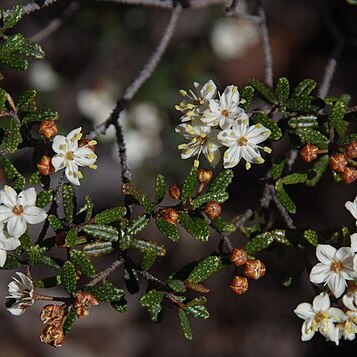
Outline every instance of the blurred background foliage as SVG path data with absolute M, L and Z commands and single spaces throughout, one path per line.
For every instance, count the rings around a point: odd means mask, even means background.
M 167 306 L 162 324 L 152 324 L 147 315 L 138 305 L 136 296 L 129 297 L 129 311 L 124 314 L 113 315 L 112 310 L 103 306 L 93 310 L 88 318 L 79 322 L 63 348 L 58 351 L 32 339 L 40 331 L 39 308 L 30 309 L 21 318 L 13 318 L 2 307 L 0 314 L 0 356 L 142 356 L 319 356 L 330 352 L 336 355 L 353 353 L 353 343 L 342 342 L 339 348 L 317 336 L 309 343 L 300 342 L 300 322 L 292 313 L 298 302 L 311 300 L 313 291 L 304 272 L 297 285 L 287 289 L 281 286 L 281 281 L 287 273 L 300 265 L 303 255 L 288 249 L 286 254 L 261 253 L 261 257 L 267 264 L 267 278 L 254 284 L 245 296 L 234 296 L 229 289 L 230 274 L 219 273 L 207 283 L 211 289 L 208 308 L 212 316 L 208 321 L 192 323 L 196 339 L 188 343 L 181 335 L 173 307 Z M 78 7 L 64 22 L 61 28 L 40 43 L 47 54 L 44 61 L 32 61 L 28 70 L 24 73 L 4 68 L 2 86 L 16 98 L 27 88 L 39 90 L 39 100 L 44 108 L 51 107 L 60 113 L 59 129 L 63 134 L 80 125 L 87 131 L 108 117 L 117 100 L 155 47 L 168 20 L 168 13 L 164 10 L 124 5 L 103 1 L 78 1 Z M 177 90 L 191 88 L 193 81 L 203 82 L 211 77 L 221 89 L 232 83 L 242 87 L 250 77 L 263 80 L 264 70 L 259 34 L 254 24 L 223 17 L 222 6 L 198 10 L 185 9 L 173 40 L 158 69 L 140 91 L 121 118 L 128 148 L 129 163 L 133 170 L 133 182 L 151 193 L 156 172 L 164 173 L 171 184 L 185 176 L 192 162 L 181 161 L 177 146 L 181 141 L 172 128 L 179 122 L 180 114 L 173 109 L 180 98 Z M 333 49 L 334 41 L 319 13 L 326 11 L 349 41 L 341 56 L 330 94 L 349 93 L 356 105 L 357 9 L 342 0 L 271 0 L 265 2 L 274 60 L 274 77 L 287 76 L 293 85 L 305 78 L 321 79 L 325 65 Z M 299 208 L 295 220 L 298 226 L 313 228 L 323 227 L 328 222 L 339 224 L 348 223 L 350 218 L 343 203 L 356 195 L 356 186 L 337 185 L 327 173 L 316 190 L 297 185 L 291 193 Z M 120 171 L 113 131 L 98 141 L 98 171 L 86 173 L 79 195 L 91 194 L 98 210 L 122 203 Z M 229 217 L 242 212 L 259 199 L 262 185 L 259 179 L 267 168 L 263 165 L 246 172 L 242 165 L 235 168 L 236 177 L 231 187 L 231 200 L 224 207 L 224 214 Z M 153 226 L 144 231 L 152 240 L 156 239 L 168 246 L 168 254 L 153 271 L 158 274 L 178 268 L 184 262 L 199 258 L 216 249 L 217 241 L 212 240 L 204 247 L 198 241 L 183 239 L 175 244 L 164 240 Z M 31 38 L 50 23 L 52 19 L 64 17 L 72 1 L 62 0 L 56 4 L 25 17 L 15 30 Z M 16 158 L 16 166 L 30 172 L 29 159 L 26 155 Z M 0 290 L 3 299 L 11 272 L 2 276 Z M 27 1 L 1 0 L 1 8 L 9 8 Z M 231 237 L 236 246 L 243 244 L 241 236 L 237 233 Z M 284 142 L 275 145 L 273 155 L 286 149 Z M 241 2 L 242 11 L 249 11 L 251 1 Z

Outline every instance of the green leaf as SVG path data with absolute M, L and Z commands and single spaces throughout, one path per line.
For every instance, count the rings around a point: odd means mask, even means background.
M 254 95 L 254 88 L 251 86 L 248 86 L 244 87 L 240 94 L 241 99 L 240 102 L 240 106 L 246 111 L 251 103 L 252 100 Z
M 21 247 L 22 248 L 26 250 L 27 250 L 34 245 L 33 244 L 30 236 L 28 230 L 20 237 Z
M 126 312 L 128 308 L 127 302 L 125 298 L 122 298 L 120 301 L 112 302 L 111 305 L 113 309 L 120 313 Z
M 181 201 L 184 202 L 190 197 L 192 196 L 194 188 L 195 188 L 197 180 L 198 168 L 194 166 L 193 166 L 189 174 L 185 180 L 182 187 L 181 194 Z
M 328 167 L 329 163 L 329 155 L 323 155 L 313 163 L 312 171 L 316 174 L 313 178 L 306 180 L 306 185 L 312 187 L 316 185 L 320 180 L 324 173 Z
M 127 211 L 125 207 L 117 207 L 109 209 L 108 209 L 97 214 L 94 218 L 94 223 L 99 224 L 106 224 L 111 223 L 115 221 L 117 221 L 123 217 L 124 217 Z
M 164 176 L 160 174 L 158 174 L 156 178 L 155 189 L 155 201 L 156 203 L 160 203 L 164 197 L 166 192 L 167 187 Z
M 207 319 L 210 317 L 209 313 L 204 305 L 207 301 L 205 297 L 201 297 L 192 300 L 186 304 L 185 312 L 186 312 L 196 318 Z
M 83 252 L 78 250 L 74 250 L 72 249 L 69 254 L 70 258 L 70 259 L 74 264 L 81 272 L 87 276 L 91 277 L 95 275 L 95 269 L 93 265 L 87 255 Z
M 233 179 L 234 175 L 233 171 L 229 169 L 220 172 L 216 178 L 213 182 L 210 187 L 209 192 L 214 192 L 216 193 L 226 191 L 228 187 L 231 183 Z
M 17 5 L 9 11 L 3 19 L 3 27 L 4 29 L 8 29 L 12 28 L 21 20 L 23 13 L 23 9 L 21 6 Z
M 203 242 L 207 242 L 209 238 L 210 234 L 207 223 L 204 219 L 197 217 L 190 217 L 188 214 L 184 213 L 180 213 L 179 216 L 179 221 L 181 226 L 191 235 L 196 239 L 201 241 Z
M 65 321 L 63 325 L 63 331 L 65 335 L 68 335 L 71 330 L 72 330 L 74 323 L 76 319 L 76 310 L 70 306 L 68 314 Z
M 162 291 L 155 290 L 151 290 L 143 296 L 140 298 L 139 302 L 142 307 L 146 308 L 150 316 L 152 321 L 157 322 L 158 316 L 162 309 L 162 307 L 161 303 L 164 297 L 164 292 Z
M 37 171 L 35 171 L 35 172 L 31 174 L 28 180 L 29 185 L 33 185 L 37 184 L 41 182 L 41 174 Z
M 22 264 L 23 263 L 19 262 L 18 258 L 12 255 L 7 255 L 6 261 L 3 267 L 0 268 L 0 269 L 5 270 L 13 270 L 18 268 L 22 266 Z
M 317 83 L 314 80 L 310 79 L 306 79 L 302 81 L 301 81 L 295 89 L 292 96 L 297 97 L 303 96 L 304 97 L 310 95 L 311 91 L 317 87 Z
M 40 288 L 52 288 L 57 286 L 60 284 L 61 284 L 59 276 L 53 276 L 38 280 L 34 280 L 33 282 L 35 287 Z
M 57 271 L 60 271 L 61 269 L 61 268 L 54 259 L 45 255 L 42 255 L 40 258 L 39 263 L 43 264 L 46 268 Z
M 169 280 L 168 279 L 167 284 L 174 292 L 181 293 L 185 293 L 186 291 L 186 287 L 182 280 L 176 279 L 172 279 L 174 280 Z
M 283 77 L 278 80 L 275 91 L 276 96 L 278 99 L 279 103 L 283 104 L 288 99 L 290 91 L 290 85 L 288 79 L 284 77 Z
M 128 235 L 132 237 L 141 231 L 146 227 L 149 222 L 150 218 L 145 214 L 138 216 L 135 220 L 131 221 L 129 225 L 126 228 L 126 235 Z
M 330 128 L 336 128 L 340 123 L 343 119 L 347 109 L 347 105 L 346 104 L 342 99 L 338 99 L 333 106 L 332 110 L 328 117 L 328 120 Z
M 209 192 L 207 193 L 202 195 L 192 200 L 192 205 L 194 208 L 198 208 L 205 204 L 205 203 L 213 201 L 217 203 L 222 203 L 226 201 L 229 197 L 228 193 L 226 192 Z
M 20 122 L 18 118 L 17 117 L 14 117 L 10 118 L 1 118 L 0 121 L 0 127 L 4 129 L 4 134 L 3 145 L 5 149 L 6 150 L 10 153 L 13 153 L 17 151 L 18 147 L 18 146 L 22 141 L 22 139 L 20 131 Z
M 48 110 L 32 112 L 28 114 L 23 118 L 22 123 L 25 124 L 40 122 L 44 120 L 50 120 L 54 121 L 59 119 L 59 113 L 48 109 Z
M 339 145 L 343 146 L 347 145 L 353 141 L 357 141 L 357 133 L 353 134 L 352 134 L 344 137 L 339 140 L 338 143 Z
M 304 233 L 304 239 L 308 241 L 309 243 L 315 247 L 319 244 L 318 235 L 316 231 L 312 230 L 305 230 Z
M 154 250 L 146 250 L 143 255 L 142 268 L 146 271 L 150 270 L 153 266 L 158 256 Z
M 75 209 L 75 198 L 74 189 L 72 185 L 68 183 L 67 183 L 63 185 L 62 193 L 63 203 L 63 207 L 65 215 L 66 218 L 69 223 L 73 222 L 74 215 Z
M 178 241 L 180 237 L 179 234 L 178 230 L 177 225 L 174 225 L 160 218 L 158 218 L 157 217 L 156 222 L 157 227 L 162 234 L 169 239 L 173 241 Z
M 253 255 L 260 251 L 265 249 L 271 245 L 274 241 L 274 235 L 270 232 L 265 232 L 257 235 L 246 244 L 245 248 L 246 252 L 250 255 Z
M 28 247 L 30 248 L 26 250 L 26 252 L 28 257 L 28 261 L 30 265 L 35 265 L 41 262 L 41 258 L 46 251 L 46 248 L 41 248 L 41 247 L 37 245 L 35 246 Z
M 36 90 L 29 90 L 25 92 L 24 92 L 19 99 L 17 105 L 18 110 L 22 112 L 35 112 L 37 109 L 37 107 L 35 99 L 37 94 Z
M 296 206 L 295 204 L 287 193 L 284 189 L 281 179 L 280 179 L 276 182 L 275 186 L 275 190 L 277 197 L 281 203 L 285 208 L 288 212 L 293 214 L 296 213 Z
M 248 82 L 248 83 L 251 87 L 252 86 L 262 99 L 271 104 L 275 105 L 278 103 L 278 99 L 276 96 L 269 87 L 268 87 L 262 82 L 258 80 L 254 79 L 253 79 Z
M 223 267 L 221 258 L 218 256 L 210 256 L 200 261 L 191 272 L 189 275 L 187 280 L 191 283 L 199 283 L 207 279 L 216 272 L 222 269 Z
M 271 133 L 269 137 L 270 139 L 275 141 L 279 140 L 282 136 L 282 132 L 280 128 L 277 123 L 276 123 L 271 119 L 264 115 L 264 114 L 258 112 L 254 114 L 254 117 L 257 123 L 262 125 L 271 131 Z
M 322 134 L 318 131 L 308 128 L 300 128 L 296 130 L 295 129 L 295 134 L 299 136 L 302 142 L 307 142 L 307 143 L 316 145 L 320 149 L 327 149 L 328 147 L 328 138 Z
M 224 219 L 220 217 L 217 218 L 211 221 L 211 226 L 217 231 L 221 233 L 232 233 L 236 231 L 236 227 L 233 222 Z
M 193 338 L 192 332 L 189 320 L 186 313 L 181 309 L 179 309 L 179 312 L 178 312 L 180 324 L 181 327 L 185 338 L 189 340 L 192 340 Z
M 313 115 L 303 115 L 301 116 L 297 116 L 289 119 L 288 121 L 288 125 L 293 129 L 306 128 L 310 128 L 312 129 L 318 127 L 318 125 L 317 116 Z
M 161 257 L 165 256 L 167 251 L 165 247 L 162 245 L 154 241 L 142 240 L 137 239 L 133 239 L 131 246 L 136 249 L 138 249 L 142 252 L 148 251 L 152 251 L 156 256 L 161 256 Z
M 138 204 L 142 206 L 149 215 L 153 212 L 154 206 L 150 199 L 148 195 L 138 188 L 132 184 L 130 183 L 125 183 L 123 186 L 123 192 L 125 195 L 129 195 L 133 197 L 138 203 Z
M 0 159 L 0 165 L 3 170 L 4 175 L 11 181 L 14 183 L 13 186 L 14 189 L 19 191 L 24 189 L 26 181 L 25 180 L 24 176 L 22 176 L 8 158 L 4 158 Z
M 278 180 L 282 175 L 285 167 L 285 160 L 283 157 L 279 156 L 274 161 L 270 170 L 271 175 L 274 180 Z
M 36 204 L 37 207 L 43 208 L 47 205 L 52 202 L 54 194 L 53 190 L 51 189 L 42 191 L 37 195 Z
M 62 284 L 66 292 L 70 294 L 74 294 L 76 290 L 77 275 L 76 272 L 75 267 L 70 261 L 66 261 L 62 267 L 60 273 Z
M 283 244 L 287 246 L 291 246 L 293 245 L 290 240 L 287 239 L 286 235 L 286 231 L 282 229 L 277 229 L 270 232 L 270 233 L 273 237 L 275 241 L 281 244 Z
M 92 242 L 94 243 L 89 243 L 83 246 L 83 252 L 88 255 L 91 256 L 99 256 L 106 255 L 112 253 L 114 249 L 111 242 Z
M 119 288 L 118 288 L 110 282 L 105 280 L 98 284 L 93 287 L 87 287 L 83 290 L 90 293 L 95 296 L 98 300 L 98 301 L 115 303 L 116 302 L 121 300 L 124 296 L 124 290 Z
M 119 233 L 117 228 L 107 225 L 101 225 L 91 224 L 83 227 L 82 230 L 89 235 L 98 239 L 109 242 L 114 242 L 118 241 L 118 237 Z
M 312 102 L 314 98 L 312 97 L 305 97 L 299 96 L 301 97 L 293 97 L 287 100 L 286 105 L 287 109 L 291 111 L 299 113 L 308 114 L 316 113 L 320 109 L 316 105 L 312 104 Z
M 76 243 L 78 235 L 77 229 L 75 228 L 71 228 L 67 233 L 65 239 L 65 243 L 67 247 L 72 247 Z
M 281 178 L 280 180 L 283 184 L 288 185 L 303 183 L 307 180 L 307 174 L 305 173 L 294 173 Z
M 48 215 L 48 217 L 47 218 L 49 223 L 55 232 L 61 231 L 64 228 L 62 223 L 59 218 L 58 218 L 54 215 Z

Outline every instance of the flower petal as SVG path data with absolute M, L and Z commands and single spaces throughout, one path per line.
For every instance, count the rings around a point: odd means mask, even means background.
M 238 146 L 232 146 L 226 150 L 224 154 L 224 168 L 231 168 L 237 165 L 240 161 L 242 157 L 242 147 Z
M 302 303 L 298 305 L 294 311 L 295 314 L 300 318 L 306 320 L 314 316 L 315 314 L 315 313 L 311 304 L 309 303 Z
M 20 246 L 21 244 L 20 240 L 17 238 L 10 237 L 3 240 L 2 241 L 4 245 L 4 248 L 9 251 L 14 250 Z
M 316 249 L 316 255 L 319 261 L 325 264 L 326 264 L 330 265 L 333 261 L 335 256 L 336 250 L 335 248 L 330 245 L 327 245 L 319 244 Z
M 353 251 L 353 252 L 357 253 L 357 233 L 353 233 L 355 234 L 352 234 L 350 238 L 351 240 L 351 248 Z
M 301 340 L 304 341 L 309 341 L 314 336 L 315 332 L 315 331 L 312 327 L 312 321 L 310 320 L 308 320 L 303 323 L 301 331 L 302 333 Z
M 7 222 L 8 219 L 12 216 L 13 216 L 12 211 L 12 209 L 6 206 L 2 205 L 1 207 L 0 205 L 0 221 L 3 222 Z
M 344 264 L 349 265 L 349 263 L 352 267 L 352 262 L 354 255 L 354 254 L 351 248 L 349 247 L 341 247 L 341 248 L 337 250 L 335 257 L 336 260 L 339 261 L 343 262 Z
M 330 276 L 328 282 L 327 280 L 327 284 L 329 288 L 335 297 L 338 298 L 342 295 L 346 288 L 347 284 L 345 280 L 340 274 L 332 273 Z
M 26 231 L 27 227 L 27 226 L 26 222 L 24 218 L 20 216 L 11 216 L 9 220 L 8 219 L 7 228 L 8 232 L 12 237 L 17 238 L 21 237 Z
M 23 216 L 26 221 L 31 224 L 37 224 L 44 221 L 46 219 L 47 215 L 45 211 L 41 208 L 34 206 L 27 206 L 29 207 L 25 207 L 24 210 Z
M 3 267 L 5 265 L 7 258 L 7 254 L 6 250 L 0 249 L 0 267 Z
M 323 263 L 319 263 L 313 267 L 310 273 L 310 281 L 316 284 L 322 283 L 327 281 L 331 273 L 331 269 L 330 265 L 322 264 Z
M 349 210 L 353 217 L 357 220 L 357 205 L 356 198 L 354 202 L 349 201 L 348 200 L 345 204 L 346 209 Z
M 261 156 L 258 148 L 257 147 L 253 147 L 249 145 L 242 147 L 242 155 L 244 159 L 246 162 L 255 163 L 260 163 L 264 162 L 264 161 Z
M 79 128 L 72 130 L 66 137 L 68 148 L 69 151 L 75 151 L 78 147 L 78 140 L 77 136 L 81 133 L 82 129 L 80 126 Z
M 247 138 L 249 142 L 254 144 L 258 144 L 266 140 L 270 136 L 271 132 L 271 131 L 262 125 L 261 124 L 257 124 L 250 127 L 246 135 Z
M 17 205 L 17 194 L 15 190 L 10 186 L 5 185 L 1 191 L 0 194 L 0 202 L 6 206 L 11 208 Z
M 56 135 L 53 140 L 52 145 L 52 149 L 58 154 L 64 153 L 67 152 L 68 148 L 67 142 L 66 141 L 66 137 L 61 135 Z
M 59 155 L 55 155 L 52 159 L 51 162 L 53 166 L 54 167 L 56 172 L 59 170 L 63 169 L 65 166 L 66 161 L 64 157 Z
M 30 206 L 34 206 L 36 203 L 36 199 L 37 195 L 35 189 L 32 187 L 28 189 L 20 192 L 18 196 L 18 204 L 22 205 L 23 207 Z
M 80 185 L 80 183 L 78 175 L 78 167 L 75 163 L 71 162 L 70 161 L 70 165 L 65 169 L 65 174 L 68 179 L 72 184 L 76 185 Z
M 88 166 L 92 165 L 96 162 L 97 158 L 97 157 L 91 149 L 83 147 L 81 147 L 74 151 L 74 157 L 73 159 L 77 165 L 82 166 Z
M 324 292 L 320 294 L 314 298 L 313 303 L 313 308 L 315 312 L 323 311 L 327 311 L 330 307 L 330 301 L 329 297 L 327 293 Z
M 346 320 L 347 318 L 347 317 L 344 312 L 340 309 L 339 308 L 331 307 L 328 311 L 328 313 L 334 322 L 342 322 Z

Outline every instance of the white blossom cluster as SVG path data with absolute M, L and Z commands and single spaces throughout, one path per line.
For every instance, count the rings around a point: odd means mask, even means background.
M 233 85 L 228 86 L 222 94 L 217 92 L 217 87 L 213 81 L 210 80 L 201 87 L 198 83 L 194 83 L 195 91 L 189 91 L 181 90 L 180 93 L 186 99 L 176 106 L 176 109 L 182 112 L 181 123 L 176 128 L 176 132 L 185 137 L 190 142 L 179 145 L 179 149 L 182 150 L 181 157 L 185 159 L 193 157 L 199 157 L 202 153 L 213 167 L 218 164 L 221 156 L 221 148 L 224 148 L 223 163 L 225 168 L 231 168 L 237 165 L 243 157 L 246 162 L 246 168 L 249 169 L 252 163 L 260 164 L 264 162 L 259 150 L 261 149 L 268 153 L 272 152 L 270 148 L 258 145 L 267 140 L 271 133 L 269 129 L 260 124 L 249 125 L 249 117 L 239 105 L 243 102 L 240 98 L 239 92 L 237 87 Z
M 319 262 L 312 269 L 310 275 L 310 282 L 317 284 L 323 284 L 327 286 L 330 292 L 338 301 L 340 308 L 332 307 L 328 293 L 324 292 L 315 297 L 312 304 L 306 303 L 299 304 L 295 310 L 295 314 L 305 321 L 302 327 L 302 341 L 310 340 L 316 332 L 320 332 L 326 339 L 335 342 L 337 346 L 341 338 L 349 340 L 354 340 L 357 330 L 357 232 L 351 235 L 351 243 L 349 247 L 342 247 L 338 249 L 326 244 L 318 245 L 316 249 L 316 255 Z M 357 221 L 357 195 L 354 202 L 347 202 L 346 207 Z

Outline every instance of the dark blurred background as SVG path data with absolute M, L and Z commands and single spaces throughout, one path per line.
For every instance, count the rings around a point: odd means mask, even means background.
M 356 342 L 342 342 L 338 348 L 318 335 L 310 342 L 300 342 L 301 321 L 292 312 L 299 302 L 312 301 L 314 294 L 305 271 L 295 286 L 288 288 L 281 287 L 283 276 L 303 265 L 303 254 L 288 248 L 284 254 L 263 253 L 259 256 L 267 265 L 267 276 L 261 281 L 253 283 L 245 296 L 234 296 L 228 288 L 234 270 L 220 272 L 206 284 L 212 290 L 208 297 L 208 307 L 212 317 L 205 321 L 193 321 L 194 342 L 187 342 L 182 336 L 174 307 L 166 304 L 163 321 L 158 324 L 151 323 L 147 314 L 137 303 L 138 296 L 129 297 L 129 311 L 120 315 L 104 304 L 92 310 L 89 317 L 77 322 L 64 347 L 57 350 L 39 342 L 38 337 L 42 328 L 39 318 L 40 303 L 20 317 L 12 317 L 2 306 L 0 312 L 0 356 L 89 356 L 149 357 L 154 356 L 245 356 L 289 356 L 352 355 Z M 157 43 L 168 20 L 168 11 L 124 5 L 109 2 L 85 0 L 65 21 L 61 28 L 41 43 L 46 53 L 45 61 L 32 61 L 28 72 L 21 73 L 1 68 L 6 78 L 0 84 L 16 98 L 27 88 L 37 88 L 42 108 L 52 107 L 60 112 L 59 130 L 64 134 L 81 125 L 86 131 L 107 118 L 120 95 L 144 63 Z M 233 83 L 242 87 L 249 78 L 264 79 L 264 69 L 259 34 L 252 23 L 224 18 L 222 5 L 198 10 L 187 9 L 183 12 L 177 31 L 157 71 L 143 87 L 122 116 L 130 166 L 133 170 L 133 181 L 152 193 L 155 174 L 162 171 L 170 184 L 183 178 L 192 163 L 181 161 L 177 147 L 181 140 L 172 130 L 179 121 L 179 114 L 173 107 L 180 100 L 178 89 L 191 87 L 193 81 L 203 82 L 212 77 L 221 90 Z M 334 41 L 318 11 L 327 13 L 349 41 L 342 54 L 331 90 L 332 95 L 351 93 L 352 104 L 356 104 L 357 8 L 348 5 L 344 0 L 322 1 L 300 0 L 265 0 L 274 61 L 274 77 L 287 76 L 294 85 L 306 77 L 321 81 L 325 65 L 333 49 Z M 345 202 L 354 198 L 357 186 L 337 185 L 327 173 L 317 189 L 298 187 L 290 192 L 300 208 L 295 218 L 298 227 L 320 228 L 329 225 L 351 224 L 351 217 L 344 207 Z M 78 195 L 91 194 L 98 210 L 122 204 L 119 161 L 112 131 L 98 140 L 98 171 L 86 170 Z M 149 227 L 140 237 L 159 241 L 168 247 L 168 255 L 159 262 L 152 272 L 162 277 L 190 261 L 203 257 L 217 248 L 217 238 L 205 245 L 185 237 L 175 244 L 165 241 L 154 227 Z M 233 217 L 255 203 L 260 196 L 262 184 L 258 180 L 267 168 L 262 165 L 247 172 L 239 165 L 231 191 L 231 205 L 225 206 L 225 217 Z M 29 37 L 34 36 L 54 19 L 66 14 L 71 1 L 59 0 L 57 4 L 25 17 L 16 29 Z M 0 294 L 3 300 L 12 272 L 2 272 Z M 25 157 L 16 157 L 16 162 L 24 173 L 32 169 Z M 1 0 L 1 8 L 8 8 L 27 1 Z M 237 232 L 231 239 L 237 247 L 245 242 Z M 241 1 L 241 11 L 249 10 L 250 1 Z M 284 143 L 274 147 L 273 155 L 286 148 Z M 115 282 L 121 282 L 121 271 L 110 277 Z M 100 262 L 98 266 L 106 266 L 108 262 Z

